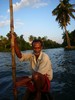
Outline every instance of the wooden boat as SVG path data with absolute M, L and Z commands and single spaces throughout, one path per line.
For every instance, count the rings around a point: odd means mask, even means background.
M 36 96 L 36 92 L 30 92 L 29 94 L 27 90 L 23 98 L 23 100 L 34 100 L 35 96 Z M 41 92 L 41 100 L 54 100 L 50 92 L 45 93 Z

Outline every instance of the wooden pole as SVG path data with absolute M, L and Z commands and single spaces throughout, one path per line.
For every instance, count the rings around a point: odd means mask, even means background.
M 10 8 L 10 29 L 12 38 L 11 39 L 11 46 L 12 60 L 12 73 L 13 85 L 14 89 L 13 87 L 14 96 L 14 100 L 17 100 L 17 92 L 15 84 L 16 82 L 16 69 L 15 56 L 14 43 L 14 39 L 13 32 L 14 34 L 14 29 L 13 16 L 13 9 L 12 0 L 9 0 Z

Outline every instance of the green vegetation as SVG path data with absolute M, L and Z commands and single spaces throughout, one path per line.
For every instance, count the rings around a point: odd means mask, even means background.
M 31 50 L 32 49 L 31 42 L 35 39 L 41 39 L 43 42 L 44 49 L 53 48 L 61 47 L 61 44 L 57 43 L 56 42 L 49 39 L 48 40 L 46 36 L 44 37 L 35 37 L 31 35 L 29 38 L 29 42 L 26 42 L 24 38 L 23 39 L 23 35 L 17 36 L 16 32 L 15 34 L 17 39 L 17 41 L 21 50 L 22 51 L 27 50 Z M 11 51 L 11 46 L 10 33 L 9 33 L 5 36 L 7 37 L 0 36 L 0 51 L 2 52 L 5 51 L 3 52 L 7 51 Z
M 31 35 L 29 38 L 30 44 L 34 39 L 38 39 L 42 40 L 43 44 L 43 48 L 45 49 L 52 48 L 56 48 L 61 47 L 61 44 L 57 43 L 56 42 L 49 39 L 48 40 L 46 36 L 42 37 L 38 36 L 40 37 L 35 37 Z
M 40 37 L 35 37 L 31 35 L 30 35 L 28 39 L 29 39 L 29 42 L 25 41 L 24 37 L 22 36 L 24 35 L 17 36 L 16 32 L 15 34 L 17 39 L 17 41 L 21 50 L 22 51 L 27 50 L 31 50 L 32 49 L 31 44 L 34 39 L 39 39 L 43 41 L 43 45 L 44 49 L 55 48 L 63 47 L 67 47 L 67 40 L 66 35 L 64 32 L 63 35 L 62 40 L 63 38 L 63 43 L 61 44 L 58 43 L 49 39 L 48 40 L 46 36 L 42 37 L 38 36 Z M 7 51 L 11 51 L 11 46 L 10 33 L 9 33 L 5 36 L 7 37 L 0 36 L 0 52 Z M 75 49 L 75 30 L 71 31 L 73 32 L 69 32 L 68 30 L 68 34 L 70 41 L 72 49 Z
M 6 35 L 7 37 L 0 36 L 0 51 L 11 51 L 11 45 L 10 34 L 9 33 Z M 19 36 L 16 35 L 17 39 L 17 41 L 21 50 L 24 50 L 31 49 L 31 47 L 29 43 L 24 40 L 23 35 Z
M 75 19 L 75 18 L 74 14 L 75 10 L 73 7 L 75 6 L 74 4 L 70 4 L 69 1 L 71 0 L 60 0 L 60 3 L 59 4 L 52 12 L 53 15 L 56 16 L 56 22 L 57 20 L 59 24 L 62 29 L 64 29 L 65 32 L 64 33 L 66 34 L 66 38 L 67 46 L 66 46 L 68 49 L 72 48 L 71 43 L 69 42 L 71 42 L 68 35 L 67 29 L 67 25 L 70 24 L 70 20 L 71 18 Z
M 74 30 L 71 32 L 68 31 L 68 35 L 70 40 L 71 48 L 69 49 L 75 49 L 75 30 Z M 65 46 L 67 50 L 68 49 L 67 44 L 67 40 L 66 35 L 67 34 L 63 33 L 63 38 L 62 36 L 63 41 L 62 45 L 64 48 Z

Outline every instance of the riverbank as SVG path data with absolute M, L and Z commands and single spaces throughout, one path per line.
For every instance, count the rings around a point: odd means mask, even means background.
M 75 50 L 75 46 L 71 46 L 69 47 L 67 46 L 63 49 L 68 50 Z

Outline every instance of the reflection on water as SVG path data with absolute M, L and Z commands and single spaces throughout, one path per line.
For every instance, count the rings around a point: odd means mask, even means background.
M 54 100 L 75 100 L 75 91 L 74 93 L 75 87 L 75 53 L 74 49 L 73 51 L 64 51 L 64 49 L 60 48 L 62 49 L 48 49 L 43 51 L 46 52 L 49 56 L 52 62 L 53 69 L 53 73 L 54 75 L 53 79 L 51 83 L 51 92 L 54 98 Z M 13 91 L 12 78 L 12 74 L 11 59 L 11 53 L 0 53 L 0 100 L 13 100 Z M 29 75 L 30 73 L 30 71 L 29 62 L 26 62 L 20 63 L 16 57 L 16 75 L 18 76 Z M 25 91 L 25 88 L 21 87 L 23 88 L 18 89 L 19 93 L 18 94 L 19 100 L 21 100 L 22 97 Z M 24 51 L 27 52 L 31 52 L 29 51 Z

